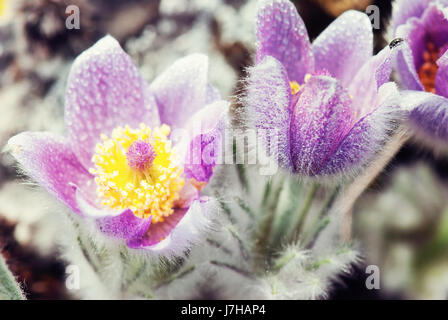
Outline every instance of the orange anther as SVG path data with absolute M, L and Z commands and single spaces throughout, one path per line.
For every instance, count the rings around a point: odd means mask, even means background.
M 418 75 L 422 84 L 424 87 L 425 91 L 435 93 L 435 81 L 438 69 L 437 61 L 440 56 L 440 49 L 436 48 L 436 46 L 431 42 L 427 42 L 427 50 L 423 54 L 423 60 L 425 61 L 421 66 L 418 72 Z

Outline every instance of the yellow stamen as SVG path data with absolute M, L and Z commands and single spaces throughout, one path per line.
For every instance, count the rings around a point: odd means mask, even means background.
M 162 222 L 166 217 L 173 213 L 173 207 L 179 199 L 179 192 L 184 184 L 182 172 L 177 155 L 168 138 L 170 127 L 166 125 L 152 129 L 142 124 L 139 129 L 133 129 L 128 126 L 115 128 L 110 138 L 104 135 L 101 136 L 102 142 L 96 145 L 95 155 L 91 158 L 95 166 L 88 171 L 94 175 L 97 186 L 97 193 L 102 202 L 103 206 L 116 210 L 131 209 L 135 215 L 144 218 L 152 216 L 152 223 Z M 149 142 L 154 150 L 155 156 L 149 165 L 137 168 L 130 166 L 126 156 L 129 147 L 137 141 Z
M 437 61 L 440 57 L 441 50 L 435 46 L 433 42 L 427 42 L 427 50 L 423 54 L 423 58 L 424 62 L 417 72 L 422 83 L 426 92 L 436 93 L 436 79 L 438 68 Z
M 302 89 L 303 85 L 306 84 L 309 80 L 311 78 L 311 74 L 306 74 L 304 78 L 304 84 L 300 86 L 298 82 L 294 81 L 290 81 L 291 93 L 293 95 L 297 93 Z
M 295 81 L 291 81 L 290 84 L 291 90 L 291 94 L 293 95 L 299 92 L 301 88 L 301 86 Z

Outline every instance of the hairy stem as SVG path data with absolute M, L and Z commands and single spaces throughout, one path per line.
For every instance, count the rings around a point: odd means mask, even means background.
M 261 221 L 256 234 L 255 251 L 257 254 L 258 259 L 265 260 L 269 252 L 269 247 L 272 229 L 272 225 L 275 217 L 280 196 L 284 186 L 284 181 L 280 181 L 279 185 L 273 193 L 274 195 L 272 200 L 267 205 L 262 206 L 262 210 L 265 210 L 267 216 Z
M 309 211 L 310 211 L 311 206 L 319 186 L 317 183 L 313 183 L 305 199 L 305 201 L 299 213 L 299 219 L 297 224 L 295 230 L 294 242 L 298 241 L 298 237 L 299 238 Z
M 213 265 L 231 270 L 248 278 L 253 279 L 254 277 L 249 271 L 242 269 L 234 265 L 223 262 L 218 261 L 214 260 L 212 260 L 209 262 Z
M 346 189 L 335 205 L 335 211 L 339 213 L 341 218 L 340 233 L 341 241 L 346 242 L 350 241 L 352 234 L 352 216 L 353 206 L 358 198 L 384 169 L 402 147 L 409 139 L 411 135 L 405 127 L 400 127 L 384 147 L 377 157 L 362 174 L 353 181 Z
M 321 231 L 327 226 L 330 221 L 328 214 L 337 198 L 342 185 L 337 185 L 330 194 L 327 198 L 318 214 L 313 226 L 307 230 L 303 238 L 303 243 L 307 248 L 311 248 Z

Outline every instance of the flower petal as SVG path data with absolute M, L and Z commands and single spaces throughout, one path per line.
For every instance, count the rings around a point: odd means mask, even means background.
M 262 2 L 258 10 L 256 21 L 256 35 L 257 47 L 256 62 L 259 63 L 263 60 L 265 56 L 272 56 L 279 60 L 285 67 L 291 80 L 299 83 L 303 83 L 305 75 L 314 71 L 314 60 L 308 35 L 305 25 L 294 6 L 290 1 L 284 0 L 269 0 Z
M 152 225 L 147 231 L 147 233 L 136 239 L 131 240 L 126 244 L 132 248 L 139 249 L 154 246 L 170 236 L 171 232 L 175 228 L 185 215 L 188 211 L 188 208 L 180 208 L 175 210 L 175 212 L 166 218 L 161 222 Z
M 193 54 L 176 61 L 153 81 L 150 87 L 156 98 L 159 109 L 160 118 L 162 123 L 167 124 L 175 128 L 183 128 L 189 117 L 205 105 L 207 100 L 214 99 L 216 95 L 209 86 L 207 81 L 208 71 L 208 57 L 201 54 Z
M 439 48 L 445 46 L 448 42 L 448 16 L 446 12 L 448 3 L 432 2 L 425 11 L 423 15 L 422 20 L 424 24 L 424 29 L 429 39 Z
M 208 182 L 213 174 L 213 170 L 223 150 L 222 140 L 227 121 L 227 115 L 229 107 L 229 103 L 221 100 L 207 106 L 196 113 L 189 121 L 190 136 L 192 139 L 189 143 L 189 149 L 185 158 L 184 173 L 187 178 L 193 178 L 198 181 L 204 182 Z
M 409 111 L 409 120 L 418 133 L 422 134 L 426 137 L 433 139 L 442 140 L 446 143 L 448 136 L 448 100 L 447 98 L 426 92 L 408 91 L 402 92 L 403 100 L 402 105 L 406 107 Z
M 379 88 L 384 84 L 389 81 L 390 73 L 391 75 L 394 56 L 402 47 L 402 43 L 392 49 L 388 46 L 386 47 L 376 55 L 369 59 L 358 72 L 349 87 L 348 90 L 353 99 L 353 104 L 357 111 L 357 115 L 358 119 L 372 112 L 374 107 L 378 105 L 375 102 L 377 98 Z
M 74 184 L 84 187 L 93 182 L 93 178 L 78 160 L 64 137 L 47 132 L 24 132 L 9 139 L 8 143 L 8 147 L 13 155 L 28 174 L 38 183 L 77 213 L 82 213 L 76 201 Z
M 443 56 L 438 59 L 437 64 L 439 68 L 437 72 L 435 86 L 436 84 L 436 93 L 445 97 L 448 98 L 448 51 L 446 51 Z
M 114 216 L 108 216 L 96 219 L 96 223 L 100 231 L 109 236 L 116 238 L 128 240 L 137 239 L 143 236 L 147 231 L 151 224 L 151 217 L 144 219 L 138 217 L 129 209 L 123 211 L 120 215 Z
M 336 150 L 328 159 L 319 174 L 324 175 L 333 175 L 357 170 L 371 159 L 380 149 L 388 137 L 388 133 L 393 122 L 401 116 L 399 93 L 394 83 L 385 83 L 379 90 L 378 98 L 379 96 L 378 106 L 373 112 L 365 116 L 358 121 L 340 143 Z
M 397 54 L 396 59 L 397 70 L 402 84 L 406 89 L 413 90 L 425 90 L 420 80 L 415 67 L 413 55 L 408 43 L 403 43 L 402 48 Z
M 214 215 L 218 212 L 219 208 L 217 201 L 211 198 L 204 197 L 193 202 L 189 208 L 179 209 L 163 222 L 151 225 L 145 235 L 139 239 L 128 241 L 128 246 L 132 248 L 141 248 L 146 249 L 154 253 L 163 254 L 180 255 L 190 248 L 192 244 L 200 240 L 203 233 L 211 227 Z
M 426 49 L 427 35 L 424 24 L 421 19 L 411 19 L 404 25 L 399 26 L 396 32 L 396 36 L 405 39 L 408 44 L 412 54 L 413 67 L 418 70 L 423 63 L 423 54 Z
M 354 116 L 350 97 L 336 79 L 326 76 L 312 76 L 299 93 L 300 95 L 294 110 L 291 122 L 291 153 L 295 171 L 301 174 L 312 176 L 318 174 L 326 160 L 334 151 L 344 137 L 351 128 L 354 121 Z
M 418 19 L 416 18 L 409 19 L 406 24 L 399 26 L 396 31 L 396 36 L 405 39 L 409 44 L 412 53 L 412 57 L 415 69 L 418 71 L 424 62 L 424 53 L 427 49 L 427 44 L 429 40 L 436 45 L 439 49 L 448 43 L 448 20 L 443 11 L 441 4 L 431 3 L 425 11 L 422 17 Z
M 427 7 L 432 0 L 396 0 L 396 7 L 393 13 L 392 20 L 394 32 L 400 25 L 406 24 L 407 20 L 413 17 L 420 18 Z
M 82 213 L 88 218 L 94 220 L 96 225 L 100 231 L 110 237 L 128 240 L 139 238 L 144 234 L 151 224 L 151 218 L 149 217 L 145 219 L 138 217 L 129 209 L 118 211 L 111 210 L 107 208 L 99 208 L 92 204 L 92 200 L 78 188 L 76 188 L 76 201 Z
M 261 62 L 251 69 L 248 81 L 245 102 L 247 116 L 253 127 L 257 129 L 257 137 L 270 156 L 278 160 L 279 164 L 285 168 L 292 169 L 292 164 L 290 156 L 290 135 L 289 131 L 291 115 L 291 90 L 287 73 L 285 69 L 280 62 L 271 56 L 267 56 Z
M 367 15 L 358 11 L 351 10 L 342 14 L 319 35 L 313 43 L 312 47 L 315 60 L 315 66 L 316 70 L 326 69 L 332 76 L 339 79 L 344 87 L 348 86 L 352 79 L 367 60 L 372 56 L 373 50 L 373 36 L 371 23 Z
M 148 87 L 130 58 L 122 49 L 117 41 L 110 36 L 106 36 L 80 55 L 73 64 L 68 81 L 65 104 L 65 118 L 69 140 L 71 145 L 81 162 L 87 169 L 91 167 L 91 158 L 96 144 L 99 140 L 101 134 L 109 135 L 115 127 L 128 125 L 135 128 L 142 122 L 150 126 L 159 124 L 158 112 L 154 99 L 149 92 Z

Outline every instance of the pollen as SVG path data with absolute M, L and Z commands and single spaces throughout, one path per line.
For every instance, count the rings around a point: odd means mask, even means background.
M 151 216 L 152 223 L 162 222 L 165 218 L 173 213 L 173 208 L 179 199 L 179 193 L 184 184 L 182 176 L 182 171 L 176 151 L 172 146 L 168 137 L 170 133 L 170 126 L 164 125 L 151 129 L 143 124 L 137 129 L 133 129 L 128 126 L 115 128 L 109 137 L 101 134 L 101 142 L 96 145 L 95 153 L 91 160 L 95 166 L 88 171 L 94 175 L 97 187 L 96 192 L 103 206 L 116 210 L 131 209 L 135 215 L 145 219 Z
M 431 42 L 427 42 L 427 50 L 423 54 L 423 59 L 424 61 L 418 72 L 419 77 L 424 87 L 425 91 L 429 92 L 434 93 L 436 92 L 435 85 L 436 77 L 438 69 L 437 61 L 440 56 L 440 50 Z
M 301 87 L 296 81 L 291 81 L 290 84 L 291 90 L 291 94 L 294 95 L 300 91 Z
M 295 81 L 290 81 L 291 93 L 293 95 L 294 95 L 300 91 L 302 89 L 303 85 L 299 85 L 299 83 Z M 306 84 L 309 80 L 311 78 L 311 74 L 306 74 L 304 78 L 304 83 Z

